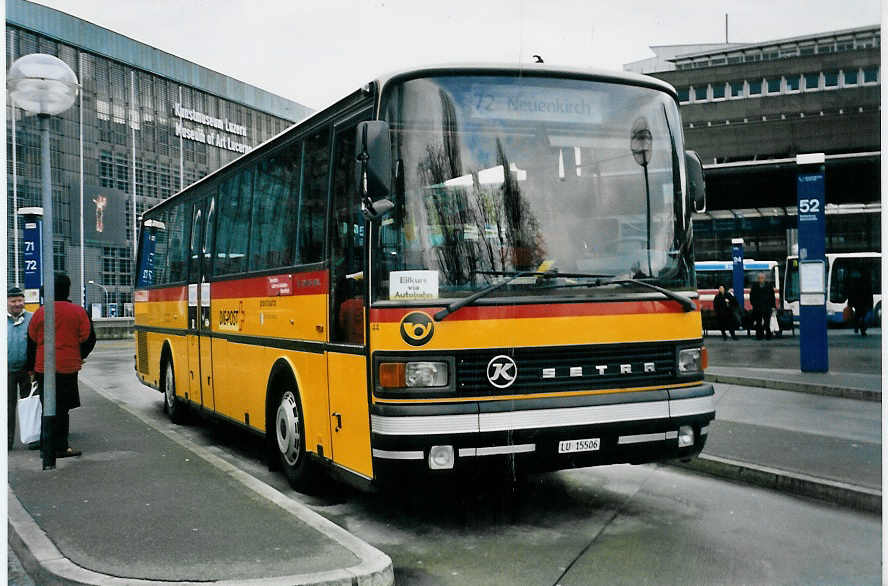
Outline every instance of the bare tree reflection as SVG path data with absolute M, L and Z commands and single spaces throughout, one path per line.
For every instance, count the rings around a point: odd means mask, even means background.
M 435 228 L 433 236 L 441 240 L 433 247 L 446 281 L 458 285 L 479 279 L 491 280 L 491 276 L 478 275 L 478 271 L 533 270 L 544 260 L 545 250 L 540 223 L 527 200 L 522 194 L 515 173 L 510 170 L 510 162 L 500 141 L 497 141 L 497 163 L 503 170 L 502 184 L 480 185 L 477 169 L 470 173 L 461 173 L 457 162 L 447 155 L 460 150 L 451 148 L 456 135 L 444 133 L 445 139 L 439 146 L 427 145 L 425 156 L 417 165 L 417 172 L 422 184 L 429 185 L 424 201 L 430 224 Z M 444 184 L 449 178 L 472 176 L 471 186 Z
M 496 142 L 497 154 L 497 162 L 504 169 L 503 194 L 503 208 L 506 224 L 506 233 L 508 244 L 512 251 L 512 264 L 515 270 L 531 270 L 537 267 L 543 261 L 544 247 L 539 221 L 531 211 L 529 203 L 522 195 L 516 178 L 511 171 L 510 164 L 501 141 L 498 137 Z

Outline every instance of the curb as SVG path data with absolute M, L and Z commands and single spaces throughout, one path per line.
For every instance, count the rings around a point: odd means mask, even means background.
M 825 479 L 799 473 L 795 473 L 706 454 L 701 454 L 688 462 L 674 462 L 674 465 L 694 471 L 795 495 L 808 497 L 825 501 L 865 512 L 882 514 L 882 491 Z
M 712 382 L 791 391 L 828 396 L 876 402 L 882 402 L 882 392 L 863 389 L 782 380 L 764 379 L 746 376 L 711 373 L 707 371 L 704 375 L 704 380 Z
M 394 583 L 393 565 L 388 555 L 356 537 L 326 518 L 245 472 L 204 448 L 194 444 L 173 430 L 159 428 L 150 420 L 119 401 L 103 388 L 80 376 L 80 383 L 86 385 L 147 425 L 192 452 L 263 498 L 271 502 L 350 551 L 360 560 L 359 564 L 348 568 L 305 574 L 245 580 L 212 582 L 219 585 L 276 586 L 292 585 L 307 586 L 388 586 Z M 21 560 L 26 572 L 41 584 L 99 585 L 103 586 L 144 585 L 167 585 L 171 582 L 119 577 L 98 573 L 77 565 L 65 557 L 19 502 L 12 489 L 8 486 L 8 527 L 9 545 Z M 194 581 L 180 584 L 206 584 L 206 582 Z

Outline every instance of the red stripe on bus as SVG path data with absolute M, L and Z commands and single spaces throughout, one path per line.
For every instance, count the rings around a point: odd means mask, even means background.
M 305 295 L 327 294 L 329 290 L 329 280 L 328 271 L 312 271 L 300 273 L 284 273 L 277 275 L 230 280 L 215 282 L 211 284 L 211 299 L 217 299 Z
M 542 304 L 511 306 L 474 306 L 461 308 L 446 318 L 450 320 L 515 319 L 528 318 L 561 317 L 571 317 L 603 315 L 639 314 L 662 313 L 682 313 L 683 309 L 676 301 L 612 302 L 569 304 Z M 370 309 L 370 322 L 399 322 L 408 312 L 419 311 L 432 315 L 445 307 L 426 307 L 387 309 Z
M 326 294 L 329 290 L 329 279 L 327 271 L 314 271 L 302 273 L 285 273 L 277 275 L 230 280 L 211 283 L 211 298 L 218 299 L 300 295 Z M 178 301 L 187 299 L 187 284 L 172 287 L 147 289 L 147 301 Z M 137 301 L 145 295 L 145 290 L 137 290 L 135 296 Z
M 147 301 L 151 302 L 156 301 L 174 301 L 187 300 L 187 286 L 183 285 L 164 288 L 151 289 L 147 291 L 148 295 Z M 141 296 L 139 290 L 135 293 L 137 302 Z

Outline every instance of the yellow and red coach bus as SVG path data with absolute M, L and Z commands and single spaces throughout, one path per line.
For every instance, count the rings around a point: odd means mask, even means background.
M 675 90 L 657 79 L 629 74 L 532 66 L 450 66 L 411 70 L 375 80 L 152 209 L 143 216 L 136 288 L 137 374 L 142 382 L 163 392 L 165 410 L 177 422 L 187 408 L 243 426 L 265 437 L 270 463 L 281 466 L 294 487 L 306 486 L 322 464 L 356 479 L 376 481 L 410 472 L 454 473 L 504 460 L 530 471 L 692 457 L 702 449 L 714 410 L 713 386 L 702 381 L 705 358 L 695 282 L 691 213 L 705 205 L 701 164 L 694 153 L 685 151 Z

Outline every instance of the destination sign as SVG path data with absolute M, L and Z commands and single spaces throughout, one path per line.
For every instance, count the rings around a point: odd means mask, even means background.
M 602 114 L 602 96 L 600 92 L 565 88 L 528 87 L 484 84 L 474 84 L 467 97 L 470 103 L 466 104 L 471 117 L 476 118 L 518 120 L 534 120 L 556 122 L 600 123 Z

